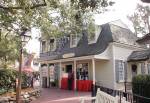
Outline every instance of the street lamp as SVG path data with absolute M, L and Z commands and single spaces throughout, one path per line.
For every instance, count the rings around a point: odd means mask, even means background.
M 22 63 L 23 59 L 22 61 L 23 55 L 23 48 L 28 41 L 30 40 L 31 36 L 25 32 L 29 31 L 27 29 L 23 29 L 23 32 L 20 33 L 19 38 L 21 39 L 20 46 L 20 62 L 19 60 L 20 64 L 19 62 L 19 68 L 18 81 L 16 81 L 16 85 L 17 89 L 16 94 L 16 103 L 22 103 L 20 102 L 21 90 L 21 83 L 22 75 L 21 77 L 22 73 Z

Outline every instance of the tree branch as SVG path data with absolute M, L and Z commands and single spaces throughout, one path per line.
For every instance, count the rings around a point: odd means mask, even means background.
M 44 6 L 48 6 L 47 5 L 45 0 L 42 1 L 45 2 L 41 4 L 37 4 L 29 7 L 25 7 L 25 10 L 27 8 L 33 9 Z M 20 6 L 18 7 L 8 7 L 0 5 L 0 8 L 6 10 L 21 9 L 24 9 L 24 7 Z

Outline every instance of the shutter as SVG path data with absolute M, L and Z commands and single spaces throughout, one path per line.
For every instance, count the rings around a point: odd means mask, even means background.
M 124 62 L 124 79 L 126 82 L 127 78 L 127 64 L 128 66 L 127 62 Z
M 119 60 L 115 60 L 115 70 L 116 78 L 116 82 L 119 82 L 119 63 L 120 61 Z
M 141 63 L 141 74 L 145 74 L 145 63 Z
M 148 62 L 147 66 L 148 70 L 148 74 L 150 74 L 150 64 Z

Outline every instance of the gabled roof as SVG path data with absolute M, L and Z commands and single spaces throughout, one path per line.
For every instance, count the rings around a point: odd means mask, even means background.
M 51 60 L 62 59 L 64 54 L 74 54 L 73 57 L 79 57 L 84 56 L 95 55 L 103 53 L 105 51 L 109 44 L 110 43 L 115 41 L 116 42 L 123 42 L 123 39 L 126 41 L 125 43 L 135 43 L 136 39 L 134 34 L 128 29 L 126 27 L 126 29 L 119 26 L 113 25 L 110 23 L 105 24 L 101 25 L 101 31 L 98 38 L 96 43 L 90 44 L 88 44 L 88 33 L 85 31 L 83 31 L 83 34 L 76 47 L 70 48 L 70 42 L 68 39 L 65 43 L 63 47 L 62 46 L 60 50 L 56 49 L 56 51 L 55 52 L 51 52 L 40 54 L 40 60 Z M 120 37 L 124 38 L 122 39 L 120 41 L 119 37 Z M 117 23 L 119 24 L 118 21 Z

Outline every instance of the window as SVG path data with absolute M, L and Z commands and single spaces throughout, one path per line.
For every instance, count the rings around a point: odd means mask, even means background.
M 141 63 L 141 73 L 144 74 L 145 74 L 145 63 Z
M 71 34 L 70 37 L 70 47 L 76 47 L 80 38 L 80 36 L 79 35 L 75 35 Z
M 133 64 L 131 68 L 132 68 L 132 77 L 136 76 L 137 74 L 137 65 Z
M 119 82 L 123 82 L 124 80 L 125 73 L 124 68 L 124 62 L 121 60 L 116 60 L 116 80 Z
M 42 41 L 41 44 L 41 50 L 42 54 L 44 52 L 46 52 L 46 41 Z
M 100 25 L 96 25 L 95 27 L 94 23 L 92 27 L 92 23 L 90 27 L 89 25 L 88 32 L 88 38 L 89 44 L 94 43 L 96 43 L 99 36 L 99 34 L 100 34 L 102 29 L 101 29 Z
M 77 70 L 76 75 L 77 73 L 77 79 L 80 80 L 88 80 L 89 78 L 88 74 L 88 70 L 89 66 L 88 68 L 88 63 L 79 63 L 81 64 L 77 64 Z
M 119 63 L 119 81 L 124 81 L 124 64 L 121 60 Z
M 48 50 L 50 51 L 54 51 L 56 48 L 56 44 L 55 39 L 50 39 L 49 42 L 49 46 L 48 44 L 49 48 Z

